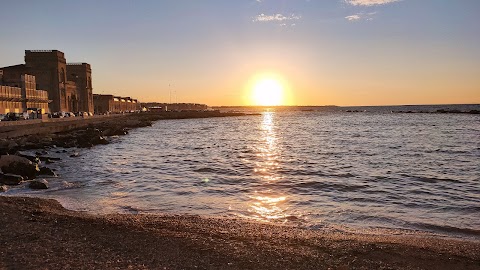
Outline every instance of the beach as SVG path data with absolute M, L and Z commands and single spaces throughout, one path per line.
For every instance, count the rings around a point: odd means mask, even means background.
M 142 215 L 126 214 L 96 215 L 65 210 L 57 201 L 36 198 L 2 197 L 0 199 L 0 221 L 3 227 L 0 233 L 0 269 L 480 269 L 480 243 L 466 241 L 414 236 L 401 236 L 369 235 L 325 232 L 284 226 L 249 222 L 242 220 L 182 215 Z

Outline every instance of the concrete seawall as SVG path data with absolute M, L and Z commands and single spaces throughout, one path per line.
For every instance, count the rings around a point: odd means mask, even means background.
M 0 139 L 14 138 L 27 135 L 44 134 L 48 134 L 67 131 L 84 127 L 92 124 L 96 124 L 114 119 L 128 116 L 119 114 L 117 115 L 103 115 L 87 117 L 86 118 L 78 117 L 54 119 L 41 119 L 18 121 L 14 121 L 0 122 Z

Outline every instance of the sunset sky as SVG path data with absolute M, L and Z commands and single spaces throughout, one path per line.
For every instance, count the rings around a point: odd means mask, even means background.
M 0 0 L 0 67 L 24 63 L 24 49 L 57 49 L 64 52 L 68 62 L 86 62 L 92 64 L 94 93 L 129 96 L 144 101 L 168 102 L 172 91 L 172 101 L 204 103 L 211 105 L 251 105 L 255 102 L 252 92 L 263 78 L 274 78 L 283 93 L 282 105 L 378 105 L 413 104 L 480 103 L 480 1 L 476 0 L 227 0 L 113 1 L 76 1 L 54 0 L 44 1 Z

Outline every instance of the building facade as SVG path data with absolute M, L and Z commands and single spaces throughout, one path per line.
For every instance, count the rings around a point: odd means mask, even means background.
M 138 111 L 141 109 L 141 105 L 138 100 L 127 97 L 122 97 L 111 95 L 107 95 L 93 94 L 94 106 L 94 110 L 96 114 L 115 113 L 121 113 L 134 111 Z
M 36 81 L 34 76 L 26 74 L 22 74 L 19 78 L 15 80 L 11 77 L 5 80 L 3 76 L 0 76 L 0 114 L 5 114 L 10 112 L 21 113 L 33 109 L 42 113 L 49 113 L 49 100 L 47 91 L 39 90 L 36 89 Z
M 4 80 L 14 80 L 24 74 L 35 76 L 36 82 L 36 88 L 47 90 L 50 101 L 49 108 L 51 112 L 66 111 L 82 111 L 93 112 L 93 99 L 91 77 L 91 69 L 90 65 L 86 63 L 74 64 L 67 64 L 65 56 L 63 52 L 56 50 L 25 50 L 25 64 L 18 65 L 0 68 L 3 73 Z
M 93 98 L 93 94 L 92 79 L 91 74 L 92 74 L 90 65 L 87 63 L 67 63 L 67 80 L 75 83 L 77 87 L 78 103 L 78 111 L 92 112 L 94 111 Z

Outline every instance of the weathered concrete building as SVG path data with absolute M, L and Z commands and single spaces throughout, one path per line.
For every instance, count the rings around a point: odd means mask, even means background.
M 94 109 L 95 113 L 99 114 L 110 113 L 120 113 L 134 111 L 138 111 L 141 109 L 141 105 L 138 100 L 127 97 L 122 97 L 111 95 L 105 95 L 93 94 L 94 104 Z
M 49 107 L 51 112 L 64 111 L 82 111 L 93 112 L 93 99 L 91 77 L 91 68 L 89 64 L 85 63 L 68 65 L 63 52 L 56 50 L 25 50 L 25 64 L 18 65 L 0 68 L 3 73 L 4 80 L 8 80 L 18 78 L 24 74 L 34 75 L 36 79 L 36 88 L 45 89 L 51 102 Z

